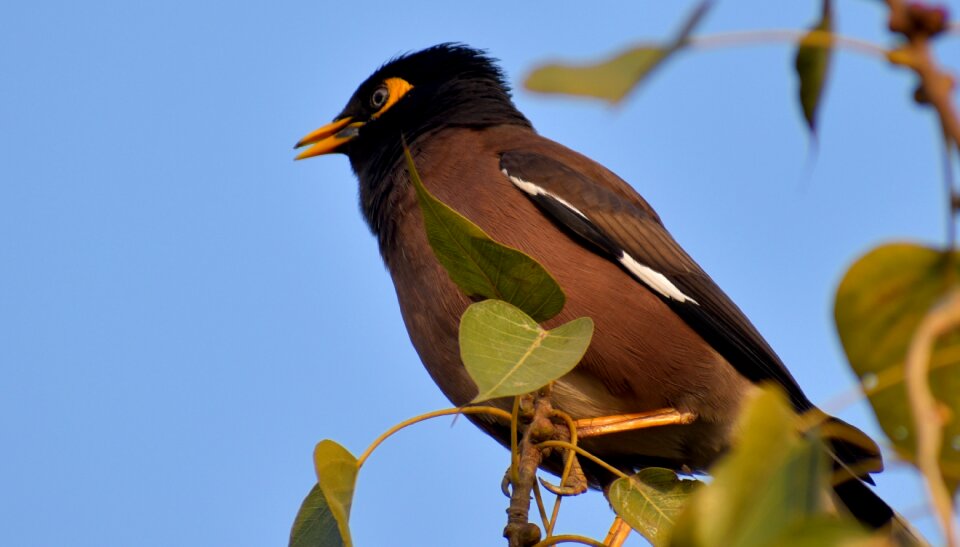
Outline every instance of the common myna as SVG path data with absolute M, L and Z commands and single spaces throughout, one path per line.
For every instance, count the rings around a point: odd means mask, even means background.
M 332 153 L 346 153 L 359 180 L 360 206 L 393 279 L 409 337 L 434 381 L 455 406 L 467 404 L 478 392 L 461 361 L 458 346 L 458 320 L 471 302 L 452 281 L 431 250 L 403 156 L 403 141 L 407 142 L 425 186 L 438 198 L 471 220 L 496 240 L 530 254 L 556 278 L 568 296 L 563 312 L 546 326 L 586 316 L 595 321 L 594 338 L 580 365 L 553 385 L 550 402 L 577 419 L 671 408 L 698 416 L 694 422 L 585 439 L 583 447 L 624 471 L 658 465 L 688 472 L 704 472 L 728 447 L 741 403 L 760 382 L 774 382 L 784 389 L 798 414 L 815 409 L 782 362 L 742 312 L 671 236 L 652 207 L 622 179 L 593 160 L 539 135 L 513 102 L 502 72 L 483 52 L 457 44 L 443 44 L 390 60 L 362 83 L 333 122 L 304 137 L 296 147 L 307 147 L 297 159 Z M 880 450 L 863 433 L 837 419 L 828 418 L 833 430 L 844 430 L 826 444 L 837 470 L 853 470 L 834 490 L 857 519 L 876 528 L 891 520 L 893 511 L 863 483 L 882 468 Z M 510 442 L 507 424 L 471 415 L 473 421 L 501 442 Z M 612 479 L 607 472 L 584 461 L 583 470 L 592 485 L 602 487 Z M 545 467 L 556 470 L 556 461 L 546 460 Z

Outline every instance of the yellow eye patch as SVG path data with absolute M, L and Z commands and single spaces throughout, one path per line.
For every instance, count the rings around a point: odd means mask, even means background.
M 389 78 L 383 82 L 388 92 L 388 97 L 386 102 L 375 114 L 371 116 L 371 119 L 375 119 L 381 115 L 394 105 L 402 97 L 414 87 L 406 81 L 400 78 Z

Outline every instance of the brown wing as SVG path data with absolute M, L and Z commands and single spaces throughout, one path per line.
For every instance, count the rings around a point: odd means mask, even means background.
M 774 381 L 783 386 L 798 412 L 813 407 L 782 362 L 743 313 L 703 270 L 686 253 L 667 231 L 653 211 L 639 195 L 624 193 L 625 183 L 618 179 L 610 181 L 588 177 L 558 160 L 539 153 L 521 150 L 512 150 L 501 154 L 500 169 L 512 182 L 562 227 L 598 252 L 621 264 L 632 276 L 660 297 L 688 324 L 741 374 L 753 382 Z

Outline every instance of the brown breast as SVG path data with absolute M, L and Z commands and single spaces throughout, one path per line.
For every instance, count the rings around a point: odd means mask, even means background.
M 544 325 L 550 327 L 584 315 L 593 318 L 596 327 L 593 341 L 581 364 L 554 387 L 554 405 L 577 418 L 610 415 L 669 407 L 698 413 L 700 420 L 693 425 L 669 427 L 597 439 L 586 446 L 608 457 L 632 456 L 663 459 L 698 470 L 706 466 L 727 447 L 731 425 L 744 395 L 752 386 L 662 301 L 613 262 L 591 251 L 562 231 L 499 171 L 499 155 L 506 150 L 525 149 L 554 157 L 644 206 L 649 207 L 626 183 L 595 162 L 530 131 L 514 127 L 498 127 L 480 130 L 450 128 L 434 135 L 415 151 L 416 164 L 426 186 L 440 199 L 473 221 L 498 241 L 523 250 L 547 267 L 565 290 L 568 300 L 562 313 Z M 453 285 L 429 248 L 413 191 L 402 170 L 396 183 L 406 187 L 399 201 L 398 246 L 384 255 L 396 286 L 400 307 L 412 341 L 432 378 L 455 405 L 465 404 L 477 391 L 460 362 L 457 335 L 459 317 L 470 303 Z

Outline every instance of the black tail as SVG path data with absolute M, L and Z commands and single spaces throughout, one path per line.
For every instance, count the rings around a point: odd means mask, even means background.
M 877 529 L 883 529 L 895 545 L 902 547 L 930 546 L 927 542 L 904 520 L 889 507 L 870 487 L 860 480 L 852 479 L 834 486 L 834 490 L 837 496 L 853 516 L 865 525 Z
M 882 528 L 890 524 L 894 517 L 894 512 L 869 486 L 859 479 L 854 478 L 834 485 L 833 489 L 837 496 L 856 519 L 865 525 L 875 529 Z
M 927 544 L 892 508 L 873 491 L 869 485 L 874 484 L 870 475 L 883 470 L 882 457 L 878 446 L 865 434 L 856 428 L 836 418 L 827 417 L 820 427 L 822 438 L 833 461 L 832 485 L 837 498 L 851 515 L 864 525 L 874 529 L 884 529 L 896 545 L 913 547 Z
M 882 457 L 878 446 L 865 434 L 858 429 L 838 419 L 830 417 L 821 427 L 823 437 L 833 460 L 833 472 L 832 483 L 837 496 L 853 516 L 862 523 L 873 528 L 880 528 L 889 524 L 894 517 L 894 511 L 864 483 L 874 484 L 871 473 L 877 473 L 883 470 Z

